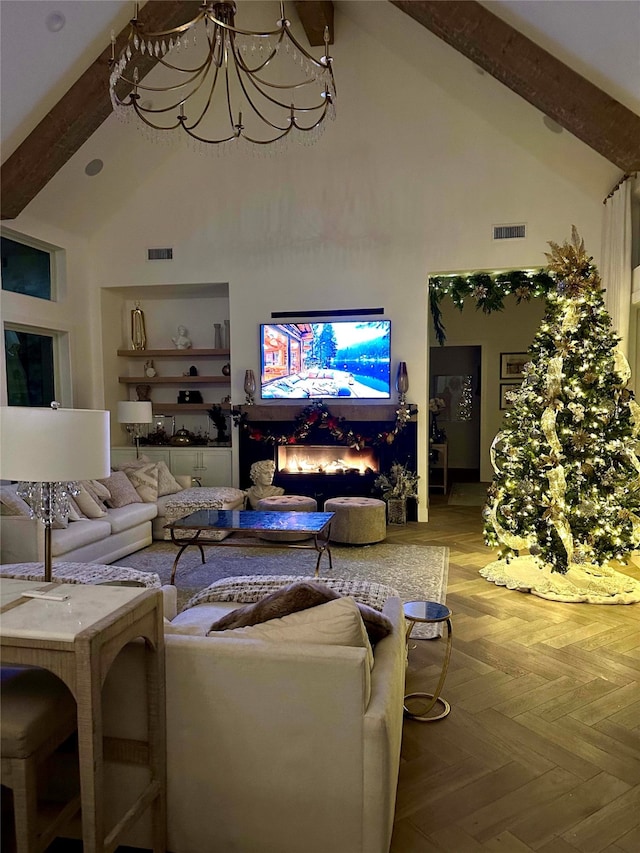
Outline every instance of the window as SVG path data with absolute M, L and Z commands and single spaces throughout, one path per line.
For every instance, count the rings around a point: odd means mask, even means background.
M 7 405 L 24 406 L 48 406 L 55 399 L 54 334 L 43 334 L 28 332 L 5 326 L 4 336 L 5 342 L 7 389 Z
M 5 237 L 0 238 L 2 265 L 2 289 L 13 292 L 44 299 L 51 300 L 51 266 L 49 253 L 17 242 Z

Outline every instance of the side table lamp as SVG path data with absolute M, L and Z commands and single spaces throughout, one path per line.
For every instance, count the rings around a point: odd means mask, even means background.
M 119 401 L 117 409 L 117 419 L 119 423 L 124 424 L 127 431 L 131 436 L 136 448 L 136 459 L 139 455 L 140 429 L 142 424 L 148 424 L 153 423 L 152 403 L 149 401 Z
M 17 493 L 30 504 L 32 518 L 37 518 L 45 526 L 44 581 L 50 581 L 52 572 L 51 530 L 55 521 L 65 519 L 69 512 L 69 496 L 79 493 L 76 481 L 108 477 L 110 472 L 109 412 L 100 410 L 64 409 L 52 402 L 51 408 L 0 407 L 0 479 L 18 481 Z

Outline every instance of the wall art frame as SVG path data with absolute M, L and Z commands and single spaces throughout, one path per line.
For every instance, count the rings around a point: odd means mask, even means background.
M 523 370 L 524 366 L 530 359 L 527 352 L 504 352 L 500 354 L 500 380 L 523 380 Z
M 509 391 L 517 391 L 520 387 L 520 383 L 514 383 L 506 383 L 500 384 L 500 399 L 499 406 L 500 410 L 510 409 L 513 405 L 511 401 L 507 400 L 506 396 Z

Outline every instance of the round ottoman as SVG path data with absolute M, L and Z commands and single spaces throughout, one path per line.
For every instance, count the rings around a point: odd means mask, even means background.
M 256 505 L 256 511 L 287 512 L 317 512 L 317 503 L 315 499 L 310 497 L 295 495 L 281 495 L 263 498 L 258 501 Z M 272 541 L 290 542 L 301 541 L 312 538 L 306 534 L 283 532 L 265 533 L 260 534 L 261 539 Z
M 324 511 L 335 513 L 331 526 L 330 541 L 348 544 L 369 544 L 379 542 L 386 538 L 386 507 L 384 501 L 376 499 L 363 497 L 339 497 L 329 499 L 325 502 Z

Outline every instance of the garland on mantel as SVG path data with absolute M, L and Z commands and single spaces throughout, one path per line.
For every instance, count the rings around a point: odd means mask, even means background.
M 404 428 L 414 412 L 409 405 L 401 405 L 396 412 L 396 419 L 392 428 L 373 435 L 364 435 L 353 430 L 344 417 L 333 415 L 324 403 L 316 402 L 303 409 L 294 419 L 294 427 L 290 433 L 275 434 L 269 431 L 253 427 L 247 420 L 249 413 L 234 409 L 232 413 L 235 425 L 247 431 L 250 439 L 274 445 L 298 444 L 306 439 L 313 428 L 326 429 L 336 442 L 360 450 L 367 446 L 382 444 L 392 444 L 397 436 Z
M 465 276 L 434 276 L 429 278 L 430 306 L 437 339 L 440 345 L 444 345 L 446 339 L 445 328 L 442 323 L 441 301 L 447 295 L 451 296 L 455 307 L 462 311 L 464 301 L 470 297 L 474 298 L 476 310 L 481 310 L 487 314 L 504 309 L 504 298 L 515 294 L 517 305 L 524 301 L 528 302 L 533 298 L 545 296 L 557 287 L 555 279 L 544 269 L 533 271 L 515 271 L 492 274 L 480 272 Z

